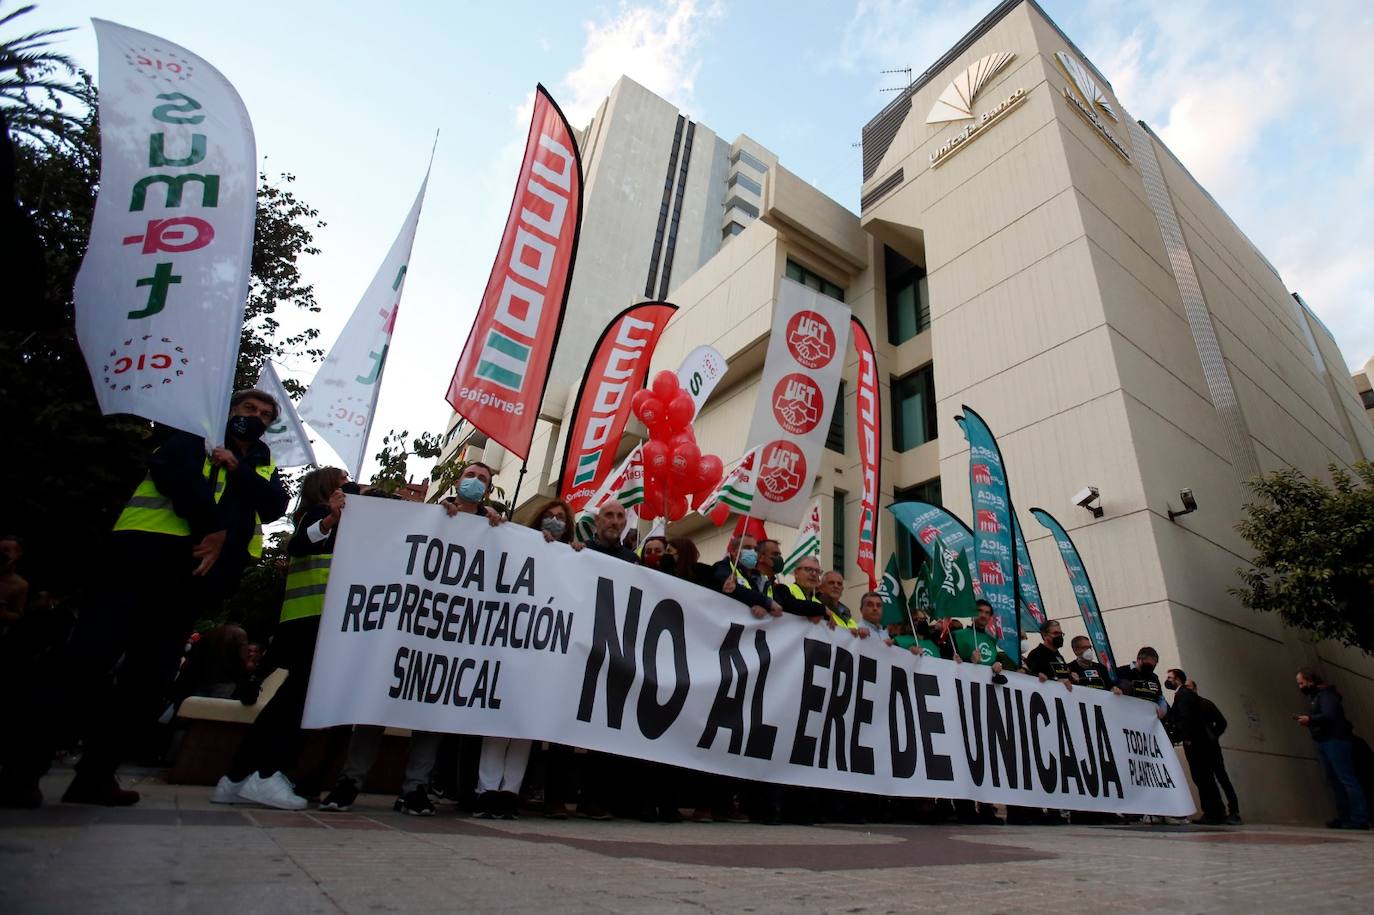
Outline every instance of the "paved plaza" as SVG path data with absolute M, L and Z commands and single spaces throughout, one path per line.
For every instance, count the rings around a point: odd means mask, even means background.
M 0 811 L 0 912 L 184 912 L 188 913 L 486 911 L 621 912 L 888 912 L 926 910 L 997 912 L 1074 908 L 1121 912 L 1374 912 L 1374 834 L 1253 825 L 1226 829 L 1174 826 L 1098 827 L 829 826 L 558 821 L 532 816 L 511 822 L 468 819 L 443 806 L 434 819 L 409 818 L 390 812 L 390 797 L 365 795 L 351 813 L 284 812 L 209 804 L 209 788 L 167 785 L 150 776 L 125 781 L 146 794 L 136 808 L 110 809 L 52 804 L 38 811 Z M 70 773 L 57 771 L 43 785 L 49 798 L 59 795 Z

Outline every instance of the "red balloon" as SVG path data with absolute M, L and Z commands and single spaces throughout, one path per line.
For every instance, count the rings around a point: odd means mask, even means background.
M 670 448 L 676 449 L 680 445 L 686 443 L 696 444 L 696 439 L 693 431 L 690 426 L 673 433 L 668 437 L 667 442 Z
M 663 443 L 671 449 L 672 446 L 670 440 L 674 433 L 667 421 L 664 419 L 656 423 L 648 426 L 649 438 Z
M 638 418 L 643 403 L 654 398 L 652 391 L 647 388 L 634 392 L 631 401 L 631 411 Z
M 686 499 L 681 496 L 673 496 L 669 501 L 667 507 L 666 517 L 668 521 L 679 521 L 687 514 L 688 508 Z
M 708 515 L 710 519 L 716 526 L 720 526 L 724 524 L 728 518 L 730 513 L 729 507 L 723 504 L 719 504 L 712 509 Z
M 694 443 L 685 442 L 674 448 L 669 464 L 669 472 L 671 476 L 679 480 L 687 480 L 695 476 L 697 465 L 701 457 L 700 450 Z M 696 488 L 692 486 L 688 490 Z
M 695 404 L 690 394 L 685 391 L 680 391 L 670 400 L 664 402 L 668 405 L 666 411 L 669 424 L 677 429 L 684 429 L 689 426 L 695 414 Z
M 645 504 L 654 505 L 658 510 L 663 507 L 667 498 L 662 478 L 654 475 L 646 475 L 644 482 L 644 490 Z
M 667 405 L 679 391 L 680 387 L 676 374 L 669 370 L 662 370 L 654 376 L 651 386 L 654 395 Z
M 711 454 L 702 454 L 698 462 L 697 475 L 703 487 L 713 487 L 718 484 L 723 477 L 723 463 L 717 455 Z
M 639 402 L 636 408 L 632 401 L 632 409 L 639 420 L 649 427 L 666 422 L 667 417 L 666 408 L 663 401 L 653 395 Z
M 643 444 L 643 456 L 645 464 L 651 474 L 655 474 L 666 470 L 671 457 L 669 446 L 664 442 L 653 438 Z
M 647 521 L 651 522 L 657 519 L 660 515 L 659 508 L 647 501 L 639 507 L 639 514 L 641 519 Z

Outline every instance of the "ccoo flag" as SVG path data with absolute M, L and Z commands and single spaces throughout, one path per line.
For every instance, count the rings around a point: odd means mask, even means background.
M 263 442 L 268 445 L 274 463 L 281 467 L 294 467 L 318 464 L 313 448 L 290 396 L 270 361 L 264 360 L 262 370 L 255 387 L 272 395 L 278 403 L 279 413 L 277 421 L 264 432 Z
M 452 377 L 446 398 L 455 411 L 511 452 L 526 460 L 562 321 L 577 249 L 582 209 L 582 167 L 575 137 L 561 111 L 541 84 L 537 89 L 532 121 L 508 221 L 473 326 Z
M 190 51 L 154 35 L 95 18 L 99 50 L 101 166 L 99 188 L 88 247 L 74 286 L 76 329 L 102 413 L 131 413 L 201 436 L 214 445 L 223 441 L 248 291 L 256 205 L 257 169 L 254 136 L 248 113 L 235 89 L 213 66 Z
M 570 423 L 560 489 L 563 499 L 574 512 L 582 508 L 614 467 L 615 457 L 630 411 L 632 394 L 642 387 L 658 340 L 678 306 L 663 302 L 651 302 L 631 306 L 612 319 L 598 341 L 583 378 Z
M 876 359 L 870 337 L 862 323 L 856 317 L 851 319 L 852 333 L 858 358 L 857 408 L 856 412 L 860 461 L 862 473 L 862 489 L 857 566 L 868 574 L 870 591 L 876 588 L 877 505 L 880 486 L 880 464 L 881 420 Z
M 400 231 L 380 267 L 299 404 L 300 415 L 334 448 L 355 480 L 360 475 L 417 228 L 428 180 L 428 172 Z

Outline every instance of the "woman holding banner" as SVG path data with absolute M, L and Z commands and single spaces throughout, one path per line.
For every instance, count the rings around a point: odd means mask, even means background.
M 280 621 L 267 656 L 271 666 L 285 668 L 290 675 L 259 714 L 236 753 L 227 773 L 219 781 L 212 797 L 213 803 L 230 804 L 248 802 L 289 810 L 303 810 L 308 802 L 297 794 L 284 772 L 297 761 L 303 745 L 301 725 L 337 530 L 345 504 L 346 473 L 337 467 L 322 467 L 308 473 L 302 481 L 298 507 L 294 513 L 295 531 L 288 545 L 289 564 Z

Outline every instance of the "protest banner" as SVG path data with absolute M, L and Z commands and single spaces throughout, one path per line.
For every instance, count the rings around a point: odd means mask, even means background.
M 790 617 L 757 619 L 732 599 L 657 571 L 543 539 L 538 531 L 461 515 L 450 519 L 439 507 L 364 499 L 351 502 L 335 548 L 304 721 L 310 729 L 353 723 L 552 741 L 746 779 L 895 796 L 963 798 L 1038 807 L 1186 816 L 1195 809 L 1180 764 L 1151 702 L 1014 674 L 1005 685 L 992 684 L 990 668 L 922 657 Z

